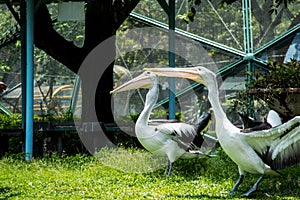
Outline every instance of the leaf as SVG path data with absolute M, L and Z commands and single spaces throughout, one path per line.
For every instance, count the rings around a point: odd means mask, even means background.
M 248 74 L 246 75 L 252 76 L 253 74 L 253 72 L 249 71 L 245 72 Z
M 78 35 L 77 34 L 76 39 L 81 39 L 85 37 L 82 35 Z

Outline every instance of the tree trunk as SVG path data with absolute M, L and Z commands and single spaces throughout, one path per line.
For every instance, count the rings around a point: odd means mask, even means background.
M 112 0 L 107 0 L 105 1 L 90 1 L 87 5 L 86 16 L 85 39 L 84 48 L 90 51 L 102 42 L 108 39 L 116 34 L 116 29 L 115 31 L 112 13 Z M 107 66 L 102 66 L 103 63 L 100 60 L 99 64 L 99 68 L 106 69 L 104 73 L 99 79 L 101 80 L 97 83 L 97 88 L 95 96 L 93 100 L 95 100 L 95 107 L 97 112 L 98 122 L 110 123 L 114 122 L 111 106 L 111 96 L 109 92 L 113 89 L 113 68 L 114 62 Z M 115 55 L 115 44 L 111 44 L 109 48 L 107 49 L 111 54 Z M 86 106 L 90 106 L 90 99 L 85 99 L 85 96 L 83 96 L 83 108 Z M 83 109 L 83 117 L 87 120 L 89 120 L 89 113 L 85 113 Z M 88 90 L 89 91 L 89 88 L 85 88 Z
M 68 41 L 54 30 L 51 17 L 45 4 L 41 4 L 35 13 L 35 46 L 43 50 L 49 55 L 63 64 L 76 74 L 79 71 L 82 64 L 93 49 L 98 45 L 115 35 L 116 31 L 140 0 L 89 0 L 86 7 L 85 32 L 85 41 L 83 47 L 76 47 L 73 43 Z M 103 64 L 100 60 L 99 65 L 99 71 L 104 70 L 103 74 L 99 77 L 98 82 L 89 82 L 88 77 L 80 77 L 87 80 L 82 80 L 82 122 L 95 122 L 94 119 L 89 111 L 95 110 L 99 122 L 110 123 L 114 122 L 111 101 L 111 96 L 109 92 L 113 89 L 113 73 L 114 59 L 109 64 Z M 115 46 L 114 42 L 112 42 L 107 50 L 111 56 L 115 56 Z M 95 84 L 96 92 L 90 90 L 91 84 Z

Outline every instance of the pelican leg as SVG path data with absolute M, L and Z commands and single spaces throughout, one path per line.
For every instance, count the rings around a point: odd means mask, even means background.
M 237 190 L 239 186 L 243 181 L 244 177 L 244 175 L 240 175 L 236 183 L 232 189 L 233 190 L 229 191 L 229 194 L 232 194 L 237 191 Z
M 169 159 L 168 161 L 168 166 L 166 170 L 167 175 L 170 176 L 172 172 L 173 161 L 172 163 Z
M 262 174 L 258 180 L 256 182 L 246 193 L 241 196 L 246 197 L 247 197 L 253 192 L 257 190 L 258 186 L 262 180 L 264 176 L 264 174 Z

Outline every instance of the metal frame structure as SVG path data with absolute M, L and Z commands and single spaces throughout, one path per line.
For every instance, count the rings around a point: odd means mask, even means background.
M 200 43 L 201 45 L 216 49 L 234 56 L 238 58 L 236 61 L 220 69 L 217 73 L 221 75 L 229 73 L 234 68 L 244 64 L 247 66 L 245 70 L 249 71 L 253 71 L 255 64 L 261 67 L 265 68 L 268 62 L 257 57 L 259 54 L 271 48 L 300 30 L 300 24 L 299 24 L 256 50 L 253 50 L 252 25 L 251 16 L 251 0 L 242 0 L 244 37 L 244 51 L 239 50 L 182 30 L 175 28 L 175 0 L 157 0 L 160 5 L 167 14 L 169 18 L 169 24 L 163 23 L 151 18 L 135 13 L 131 13 L 130 17 L 151 25 L 157 27 L 162 28 L 169 31 L 169 67 L 175 67 L 175 34 L 190 38 Z M 21 17 L 20 21 L 21 29 L 21 37 L 22 51 L 21 55 L 22 69 L 22 87 L 23 99 L 22 103 L 23 115 L 22 127 L 25 131 L 26 135 L 25 144 L 25 160 L 32 160 L 33 144 L 33 68 L 34 46 L 33 42 L 34 36 L 34 0 L 25 0 L 21 2 Z M 198 86 L 198 82 L 194 84 L 177 94 L 173 93 L 175 86 L 174 79 L 170 78 L 170 91 L 169 98 L 163 101 L 169 101 L 169 109 L 170 119 L 175 119 L 175 97 L 182 94 L 191 89 Z M 19 37 L 19 35 L 14 35 L 12 41 Z M 248 80 L 250 80 L 251 76 L 248 76 Z
M 164 10 L 167 14 L 169 19 L 169 27 L 168 25 L 169 33 L 169 67 L 175 67 L 175 0 L 169 0 L 169 6 L 165 0 L 158 0 L 159 3 Z M 175 119 L 175 92 L 174 94 L 175 88 L 175 82 L 174 78 L 169 78 L 169 118 L 171 119 Z
M 261 53 L 268 50 L 277 45 L 281 42 L 287 39 L 296 33 L 300 31 L 300 23 L 267 43 L 254 51 L 253 46 L 252 27 L 251 4 L 251 0 L 242 0 L 243 18 L 244 42 L 244 51 L 239 50 L 217 42 L 208 39 L 181 29 L 175 28 L 175 34 L 194 40 L 204 46 L 209 48 L 218 50 L 238 58 L 237 60 L 219 69 L 220 70 L 216 73 L 222 76 L 227 76 L 233 73 L 232 69 L 238 67 L 242 65 L 246 65 L 245 71 L 253 72 L 256 66 L 258 66 L 264 69 L 268 70 L 267 65 L 267 60 L 263 60 L 259 57 Z M 134 19 L 150 25 L 156 27 L 166 30 L 168 30 L 169 26 L 162 22 L 156 20 L 137 13 L 131 13 L 130 17 Z M 175 98 L 180 96 L 193 89 L 199 87 L 200 83 L 195 83 L 180 91 L 175 94 Z M 157 103 L 156 108 L 167 102 L 171 102 L 174 97 L 170 96 L 169 98 L 164 99 Z M 253 115 L 253 106 L 248 108 L 248 114 Z M 252 79 L 252 76 L 247 74 L 247 83 Z M 163 0 L 158 0 L 158 2 L 165 1 Z M 252 99 L 249 99 L 249 100 L 251 104 Z M 169 21 L 173 19 L 169 17 Z M 161 6 L 164 3 L 160 3 Z

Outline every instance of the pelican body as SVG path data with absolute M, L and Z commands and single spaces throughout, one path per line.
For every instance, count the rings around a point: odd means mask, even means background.
M 199 122 L 198 127 L 184 123 L 164 123 L 157 126 L 152 126 L 148 124 L 151 112 L 158 99 L 159 91 L 158 82 L 159 84 L 159 77 L 155 74 L 151 72 L 144 72 L 144 73 L 111 91 L 111 93 L 115 93 L 140 88 L 148 88 L 149 90 L 147 94 L 144 108 L 137 120 L 135 126 L 135 132 L 139 141 L 146 150 L 160 156 L 167 156 L 169 161 L 168 175 L 171 175 L 172 165 L 178 158 L 193 158 L 198 156 L 205 155 L 199 150 L 204 140 L 201 134 L 198 134 L 199 128 L 203 129 L 208 126 L 209 122 L 205 117 L 206 126 Z
M 151 71 L 162 76 L 186 78 L 202 83 L 208 88 L 208 98 L 214 111 L 216 123 L 216 134 L 219 142 L 224 151 L 237 165 L 240 176 L 230 193 L 234 193 L 242 182 L 246 172 L 261 175 L 255 184 L 242 196 L 248 196 L 257 189 L 265 174 L 275 175 L 279 175 L 277 170 L 300 163 L 300 116 L 298 116 L 285 123 L 266 130 L 255 131 L 247 133 L 244 133 L 230 122 L 222 108 L 219 99 L 219 92 L 215 73 L 203 67 L 190 67 L 188 68 L 148 68 L 144 70 Z

